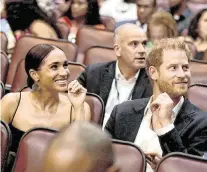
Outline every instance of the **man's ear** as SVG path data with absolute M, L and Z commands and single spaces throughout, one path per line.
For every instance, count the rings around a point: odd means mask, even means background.
M 112 166 L 109 168 L 108 168 L 106 172 L 120 172 L 120 168 L 118 166 L 114 165 Z
M 37 72 L 38 71 L 33 70 L 35 69 L 30 69 L 29 71 L 30 77 L 35 81 L 33 82 L 38 82 L 39 80 L 39 76 Z
M 117 57 L 120 57 L 121 51 L 121 49 L 119 45 L 118 44 L 114 44 L 114 50 Z
M 148 70 L 149 76 L 152 80 L 156 81 L 159 77 L 159 74 L 157 68 L 153 67 L 155 66 L 150 66 Z

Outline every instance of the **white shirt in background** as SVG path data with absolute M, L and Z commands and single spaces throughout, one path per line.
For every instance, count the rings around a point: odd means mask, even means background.
M 162 151 L 158 137 L 158 136 L 163 135 L 170 131 L 174 128 L 174 124 L 173 124 L 177 115 L 179 112 L 183 104 L 184 100 L 184 98 L 182 97 L 176 106 L 173 108 L 174 116 L 172 116 L 172 119 L 173 123 L 166 126 L 166 127 L 153 131 L 151 128 L 151 121 L 152 113 L 150 109 L 150 105 L 152 101 L 152 97 L 151 97 L 144 112 L 144 116 L 139 129 L 134 143 L 139 147 L 140 147 L 143 152 L 146 153 L 156 153 L 161 156 L 162 156 Z M 153 171 L 150 165 L 148 163 L 147 165 L 147 172 L 153 172 Z
M 121 73 L 119 68 L 118 66 L 118 62 L 117 60 L 115 72 L 115 77 L 113 80 L 109 95 L 107 101 L 105 109 L 105 114 L 103 124 L 103 130 L 107 122 L 110 117 L 112 111 L 115 105 L 116 105 L 125 101 L 130 100 L 131 100 L 133 90 L 136 83 L 136 81 L 139 75 L 140 70 L 137 72 L 135 76 L 127 80 L 125 78 Z M 117 82 L 117 89 L 116 86 L 116 80 Z M 118 95 L 119 93 L 119 97 Z
M 108 1 L 104 1 L 99 11 L 99 14 L 103 16 L 109 16 L 115 19 L 116 22 L 119 22 L 129 20 L 137 20 L 137 8 L 136 4 L 132 3 L 126 3 L 122 0 L 106 0 Z

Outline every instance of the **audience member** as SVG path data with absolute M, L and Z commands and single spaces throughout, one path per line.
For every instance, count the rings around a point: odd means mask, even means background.
M 71 4 L 71 0 L 55 0 L 56 7 L 60 14 L 59 18 L 61 16 L 62 16 L 66 15 L 65 14 L 69 9 Z
M 74 42 L 76 41 L 76 35 L 78 31 L 78 29 L 84 25 L 90 25 L 95 27 L 96 28 L 101 28 L 103 29 L 104 27 L 101 22 L 100 20 L 99 11 L 99 7 L 97 1 L 98 0 L 71 0 L 69 8 L 69 10 L 64 13 L 66 14 L 63 14 L 64 18 L 64 19 L 70 28 L 70 33 L 68 37 L 69 41 Z
M 113 111 L 110 118 L 107 123 L 105 129 L 111 134 L 113 138 L 133 142 L 137 145 L 147 154 L 151 154 L 151 165 L 156 164 L 156 159 L 171 152 L 182 152 L 202 156 L 207 150 L 207 113 L 203 111 L 188 101 L 185 96 L 187 92 L 191 77 L 191 73 L 189 68 L 189 64 L 191 53 L 185 43 L 177 39 L 172 38 L 168 38 L 159 41 L 155 44 L 146 60 L 146 68 L 153 86 L 153 95 L 151 98 L 129 101 L 116 106 Z
M 192 55 L 192 59 L 193 59 L 197 56 L 197 52 L 196 47 L 194 44 L 194 43 L 193 39 L 189 36 L 179 36 L 178 38 L 182 41 L 184 41 L 188 46 L 191 51 Z
M 90 92 L 98 94 L 103 100 L 105 105 L 105 109 L 104 126 L 110 116 L 111 112 L 115 105 L 124 101 L 141 98 L 148 97 L 152 95 L 152 87 L 144 68 L 145 66 L 146 51 L 145 47 L 147 39 L 145 32 L 139 27 L 134 24 L 127 23 L 123 25 L 116 29 L 115 34 L 115 39 L 114 50 L 117 57 L 117 61 L 88 65 L 85 72 L 84 72 L 79 76 L 78 81 Z
M 53 11 L 55 10 L 56 6 L 55 1 L 53 0 L 37 0 L 37 3 L 39 7 L 43 12 L 47 14 L 48 15 L 46 16 L 53 17 Z
M 137 13 L 136 0 L 106 0 L 108 1 L 104 1 L 99 11 L 100 15 L 103 16 L 109 16 L 115 19 L 116 22 L 119 22 L 129 20 L 137 20 Z
M 190 10 L 188 8 L 186 4 L 186 1 L 188 0 L 168 0 L 170 8 L 170 12 L 176 21 L 178 25 L 178 29 L 179 33 L 185 32 L 186 29 L 188 29 L 190 21 L 192 18 L 192 14 Z
M 163 12 L 156 12 L 152 15 L 148 21 L 148 26 L 147 31 L 148 39 L 153 42 L 154 41 L 159 40 L 163 38 L 167 38 L 176 37 L 178 36 L 177 24 L 176 22 L 170 13 L 162 11 Z
M 43 172 L 70 172 L 68 171 L 75 172 L 118 172 L 119 170 L 115 167 L 114 162 L 114 156 L 112 148 L 112 143 L 109 136 L 102 132 L 99 127 L 86 122 L 76 122 L 71 125 L 59 133 L 57 135 L 52 141 L 46 153 L 44 164 L 44 168 Z
M 8 22 L 6 18 L 5 2 L 5 0 L 1 0 L 1 4 L 2 2 L 0 9 L 1 7 L 0 12 L 0 18 L 1 16 L 0 21 L 0 32 L 4 32 L 6 34 L 8 41 L 8 45 L 6 54 L 7 53 L 11 53 L 7 50 L 12 50 L 14 48 L 16 41 L 13 33 Z
M 99 8 L 100 8 L 105 0 L 97 0 Z
M 194 43 L 198 52 L 205 52 L 205 51 L 207 48 L 207 9 L 203 9 L 205 10 L 200 11 L 192 20 L 189 27 L 188 35 L 192 37 L 194 39 Z
M 132 23 L 137 25 L 142 28 L 146 33 L 147 29 L 147 24 L 148 20 L 151 16 L 156 10 L 156 0 L 136 0 L 137 8 L 137 14 L 138 20 L 125 21 L 117 23 L 116 26 L 117 27 L 123 24 L 128 23 Z
M 47 16 L 47 14 L 42 11 L 39 7 L 36 0 L 8 0 L 7 2 L 6 0 L 6 5 L 7 19 L 17 39 L 23 35 L 30 34 L 38 37 L 49 38 L 55 39 L 62 38 L 60 31 L 56 24 L 56 20 L 52 18 Z
M 28 86 L 33 90 L 30 92 L 10 93 L 4 96 L 1 102 L 1 119 L 9 125 L 12 132 L 12 142 L 11 151 L 16 152 L 21 137 L 25 132 L 34 127 L 46 127 L 60 129 L 64 126 L 76 120 L 90 120 L 90 107 L 84 102 L 86 93 L 86 89 L 81 86 L 77 81 L 73 81 L 67 85 L 67 80 L 69 76 L 68 64 L 66 56 L 62 50 L 55 46 L 44 44 L 40 44 L 33 47 L 26 56 L 25 63 L 25 69 L 28 76 Z M 59 93 L 65 91 L 68 90 L 68 96 Z

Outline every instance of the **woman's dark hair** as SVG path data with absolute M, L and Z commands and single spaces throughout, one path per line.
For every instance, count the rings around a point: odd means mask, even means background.
M 39 67 L 44 58 L 52 51 L 56 48 L 56 46 L 47 44 L 39 44 L 30 49 L 26 56 L 25 61 L 25 70 L 28 76 L 27 83 L 27 84 L 31 89 L 34 82 L 29 73 L 30 68 L 31 69 L 38 70 Z
M 56 24 L 56 21 L 51 17 L 49 18 L 46 13 L 43 12 L 39 7 L 36 0 L 7 0 L 6 3 L 7 19 L 13 31 L 20 30 L 24 31 L 24 30 L 28 29 L 32 22 L 38 19 L 40 19 L 47 23 L 54 29 L 57 34 L 59 38 L 62 38 L 61 33 L 59 29 Z
M 203 13 L 207 12 L 207 9 L 204 9 L 199 12 L 197 14 L 191 21 L 188 29 L 188 35 L 192 37 L 195 41 L 199 35 L 198 30 L 198 24 L 200 19 L 203 14 Z
M 100 19 L 99 10 L 99 8 L 97 0 L 87 0 L 88 4 L 88 10 L 85 16 L 85 25 L 95 25 L 100 24 L 102 23 Z M 74 0 L 72 0 L 71 3 L 71 5 L 67 13 L 66 14 L 69 18 L 70 19 L 74 20 L 73 19 L 71 11 L 71 7 Z

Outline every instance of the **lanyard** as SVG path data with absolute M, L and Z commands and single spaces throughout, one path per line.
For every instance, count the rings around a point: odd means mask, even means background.
M 119 97 L 120 99 L 120 94 L 118 88 L 118 81 L 116 77 L 115 78 L 115 86 L 117 93 L 117 99 L 120 103 Z M 133 88 L 132 88 L 128 97 L 126 101 L 131 99 L 132 97 L 133 92 L 135 88 L 136 82 Z

